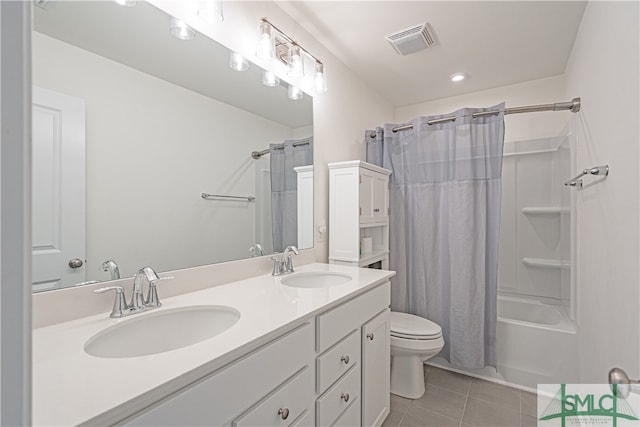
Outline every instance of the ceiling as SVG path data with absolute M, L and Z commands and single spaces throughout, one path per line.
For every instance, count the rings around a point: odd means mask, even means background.
M 563 73 L 586 5 L 586 1 L 305 1 L 277 1 L 278 5 L 341 60 L 345 65 L 395 106 L 403 106 L 556 75 Z M 398 55 L 384 37 L 426 22 L 430 23 L 435 33 L 438 43 L 430 48 L 405 56 Z M 449 80 L 449 75 L 464 71 L 468 77 L 462 82 L 454 83 Z M 331 69 L 326 69 L 330 90 Z

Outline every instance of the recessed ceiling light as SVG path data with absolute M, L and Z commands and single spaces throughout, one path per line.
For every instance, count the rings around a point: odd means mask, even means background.
M 461 72 L 459 73 L 457 73 L 453 74 L 449 77 L 452 82 L 459 82 L 465 79 L 466 78 L 466 74 Z

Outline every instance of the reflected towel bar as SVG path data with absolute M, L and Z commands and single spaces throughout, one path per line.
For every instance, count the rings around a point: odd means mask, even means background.
M 256 199 L 254 196 L 236 196 L 220 195 L 204 193 L 201 193 L 201 197 L 208 200 L 213 199 L 221 199 L 242 200 L 252 202 Z
M 584 169 L 580 174 L 568 181 L 564 183 L 565 186 L 582 187 L 583 184 L 580 178 L 586 175 L 608 176 L 609 172 L 609 165 L 604 165 L 602 166 L 596 166 L 588 169 Z

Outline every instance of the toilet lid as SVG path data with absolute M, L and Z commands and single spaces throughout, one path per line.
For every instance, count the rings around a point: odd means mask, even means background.
M 434 339 L 439 338 L 442 334 L 441 327 L 435 323 L 427 319 L 414 315 L 398 312 L 390 312 L 390 324 L 391 336 L 402 338 L 415 339 Z

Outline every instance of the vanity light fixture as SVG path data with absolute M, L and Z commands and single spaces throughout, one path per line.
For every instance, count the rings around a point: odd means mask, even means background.
M 230 68 L 236 71 L 246 71 L 249 67 L 249 63 L 247 59 L 243 56 L 237 53 L 232 51 L 230 54 Z
M 275 52 L 274 41 L 271 30 L 272 26 L 269 22 L 263 20 L 260 25 L 259 30 L 259 36 L 257 50 L 255 55 L 266 61 L 271 61 L 275 56 Z
M 170 31 L 172 35 L 181 40 L 190 40 L 194 39 L 195 35 L 195 30 L 188 25 L 184 20 L 178 18 L 172 17 L 170 21 Z
M 222 0 L 199 0 L 197 15 L 201 18 L 210 23 L 222 23 L 224 20 Z
M 280 79 L 273 72 L 268 70 L 264 70 L 263 73 L 262 79 L 262 83 L 266 86 L 271 87 L 276 87 L 280 85 Z
M 289 98 L 293 100 L 299 100 L 303 98 L 303 94 L 302 90 L 297 87 L 293 85 L 289 85 L 288 92 L 288 98 Z
M 114 0 L 117 4 L 122 6 L 131 7 L 136 6 L 136 0 Z
M 327 91 L 327 85 L 326 76 L 324 72 L 324 64 L 318 61 L 315 65 L 315 87 L 316 93 L 323 93 Z
M 285 64 L 287 68 L 287 75 L 295 79 L 300 79 L 305 76 L 304 69 L 305 55 L 313 60 L 315 64 L 315 71 L 313 85 L 315 92 L 319 94 L 327 91 L 327 86 L 326 77 L 323 64 L 320 60 L 265 18 L 262 18 L 259 29 L 259 37 L 256 55 L 260 58 L 268 62 L 276 59 Z M 297 87 L 291 85 L 289 97 L 293 99 L 301 99 L 299 98 L 293 98 L 291 94 L 291 86 L 295 87 L 295 91 L 303 92 Z M 263 84 L 266 78 L 263 75 Z
M 466 74 L 462 72 L 460 72 L 458 73 L 452 74 L 449 78 L 453 83 L 462 81 L 466 78 Z
M 289 50 L 289 54 L 287 59 L 288 75 L 293 78 L 300 78 L 304 77 L 304 66 L 300 48 L 297 44 L 292 44 Z

